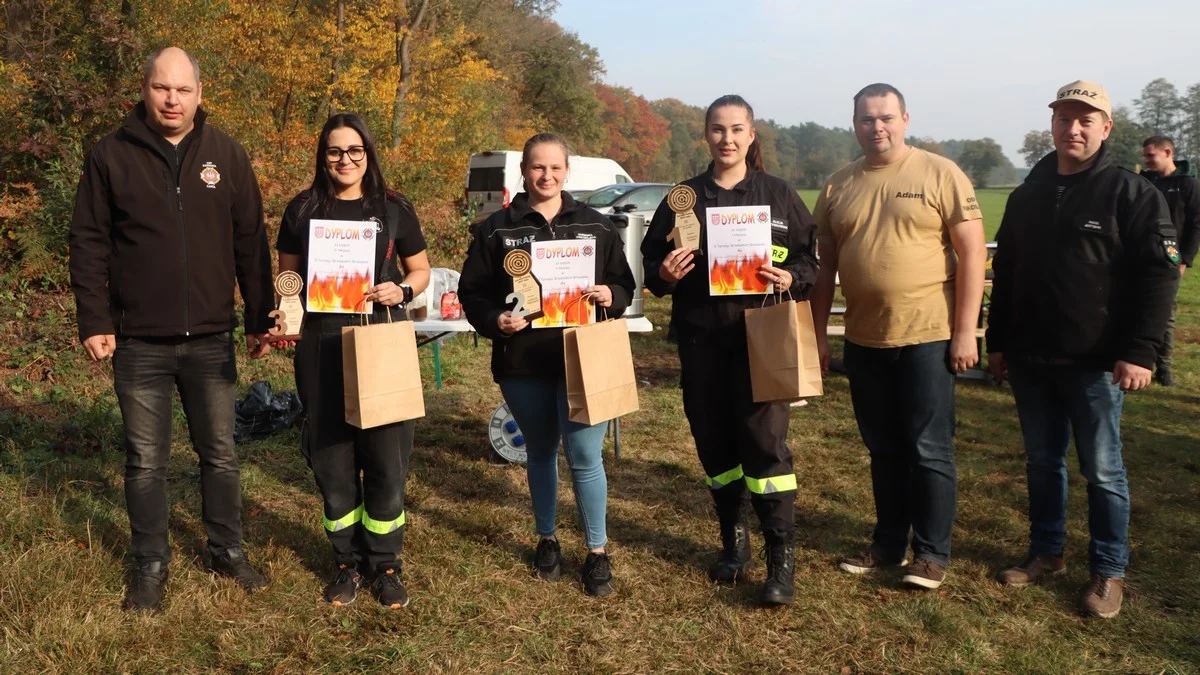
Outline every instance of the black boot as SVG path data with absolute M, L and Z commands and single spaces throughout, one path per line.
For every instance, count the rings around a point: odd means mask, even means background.
M 749 527 L 743 512 L 737 519 L 725 519 L 719 524 L 723 548 L 720 556 L 708 570 L 709 578 L 716 583 L 731 584 L 743 581 L 753 564 L 749 538 Z
M 139 612 L 156 613 L 160 610 L 163 594 L 163 589 L 168 577 L 168 572 L 166 563 L 156 560 L 138 563 L 135 567 L 132 584 L 128 587 L 124 607 L 130 611 Z
M 767 567 L 767 578 L 762 589 L 760 600 L 761 604 L 768 606 L 789 605 L 794 602 L 794 587 L 795 555 L 794 546 L 791 542 L 784 544 L 768 544 L 766 549 Z

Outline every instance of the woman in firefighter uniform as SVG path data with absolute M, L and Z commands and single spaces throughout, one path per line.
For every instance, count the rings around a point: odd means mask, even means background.
M 337 574 L 325 590 L 324 600 L 337 606 L 351 603 L 366 577 L 374 576 L 372 587 L 381 605 L 397 609 L 409 603 L 401 577 L 401 555 L 405 523 L 404 492 L 414 433 L 413 420 L 366 429 L 355 428 L 345 421 L 341 328 L 361 323 L 363 315 L 307 312 L 294 358 L 297 389 L 307 415 L 301 441 L 303 451 L 313 471 L 324 502 L 323 523 L 334 552 Z M 363 120 L 356 114 L 337 114 L 328 120 L 319 136 L 313 185 L 293 199 L 285 210 L 277 242 L 280 272 L 291 270 L 307 280 L 309 221 L 319 219 L 374 222 L 376 230 L 375 283 L 363 299 L 373 303 L 371 322 L 406 319 L 402 305 L 427 287 L 430 273 L 425 241 L 411 204 L 404 197 L 387 189 L 377 158 L 375 144 Z
M 759 267 L 759 278 L 797 300 L 806 299 L 817 274 L 814 219 L 794 191 L 782 180 L 764 173 L 750 105 L 738 95 L 715 100 L 706 112 L 705 134 L 712 160 L 708 171 L 682 182 L 658 208 L 642 245 L 645 285 L 657 296 L 673 295 L 670 334 L 678 341 L 684 408 L 715 504 L 723 548 L 708 576 L 721 584 L 742 581 L 752 564 L 745 504 L 748 498 L 758 517 L 766 543 L 767 578 L 759 598 L 764 606 L 793 603 L 795 472 L 787 442 L 789 404 L 753 402 L 743 311 L 765 302 L 761 295 L 711 296 L 704 226 L 707 208 L 769 205 L 772 219 L 772 264 Z M 701 224 L 699 248 L 677 247 L 669 237 L 679 220 L 693 214 Z
M 539 577 L 552 581 L 560 576 L 564 562 L 555 532 L 558 486 L 558 449 L 560 441 L 572 473 L 576 500 L 588 550 L 579 578 L 586 593 L 600 597 L 612 593 L 610 561 L 605 549 L 607 484 L 601 454 L 607 424 L 587 425 L 568 420 L 562 328 L 534 328 L 509 300 L 509 292 L 514 290 L 513 259 L 529 260 L 532 241 L 581 240 L 596 249 L 595 284 L 582 291 L 597 307 L 597 312 L 612 318 L 619 317 L 630 303 L 635 284 L 619 235 L 609 219 L 571 197 L 563 188 L 570 165 L 565 140 L 554 134 L 539 134 L 526 141 L 520 166 L 526 189 L 514 198 L 510 207 L 496 212 L 477 228 L 460 277 L 459 296 L 468 319 L 479 334 L 492 340 L 492 372 L 526 441 L 528 477 L 539 543 L 535 552 L 534 570 Z

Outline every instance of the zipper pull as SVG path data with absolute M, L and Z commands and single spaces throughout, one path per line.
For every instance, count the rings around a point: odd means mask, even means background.
M 176 189 L 178 209 L 181 213 L 183 211 L 182 204 L 181 187 L 177 186 Z

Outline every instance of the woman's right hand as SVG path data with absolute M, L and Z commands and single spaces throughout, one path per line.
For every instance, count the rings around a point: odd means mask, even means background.
M 509 311 L 504 311 L 498 318 L 497 323 L 500 331 L 506 335 L 511 335 L 523 329 L 529 325 L 529 321 L 523 316 L 515 316 Z
M 670 252 L 662 262 L 659 268 L 659 274 L 662 279 L 670 283 L 676 283 L 695 267 L 694 260 L 695 253 L 693 249 L 685 248 L 679 248 Z

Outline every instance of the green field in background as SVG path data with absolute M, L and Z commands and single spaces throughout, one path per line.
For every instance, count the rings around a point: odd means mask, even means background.
M 976 190 L 977 198 L 983 212 L 985 232 L 988 241 L 993 241 L 1003 216 L 1008 196 L 1014 188 L 1006 187 L 1004 188 L 988 188 Z M 811 189 L 802 189 L 797 191 L 810 210 L 815 206 L 819 190 Z

